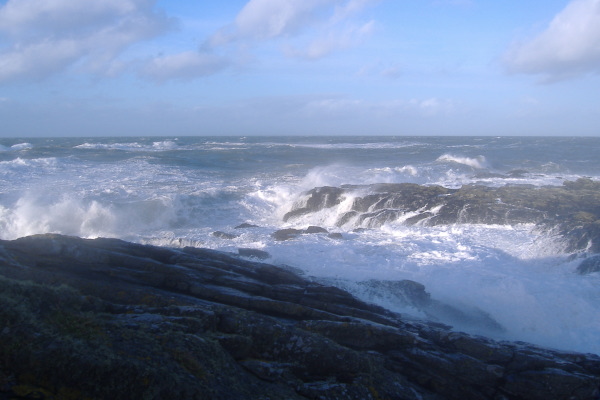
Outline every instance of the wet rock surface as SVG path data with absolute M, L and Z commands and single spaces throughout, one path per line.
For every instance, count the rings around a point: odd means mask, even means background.
M 507 185 L 502 187 L 491 187 L 476 185 L 466 185 L 457 190 L 435 185 L 421 185 L 409 183 L 368 185 L 364 186 L 346 185 L 338 188 L 328 187 L 315 188 L 307 192 L 304 199 L 284 216 L 284 221 L 291 221 L 301 216 L 340 205 L 347 198 L 353 198 L 350 209 L 339 213 L 337 226 L 377 227 L 387 222 L 400 220 L 409 225 L 418 224 L 430 226 L 463 223 L 512 225 L 523 223 L 535 223 L 541 232 L 559 235 L 563 240 L 567 252 L 588 251 L 595 253 L 600 252 L 600 182 L 585 178 L 581 178 L 576 181 L 565 181 L 562 186 Z
M 600 255 L 595 255 L 584 259 L 577 268 L 578 273 L 583 275 L 587 274 L 600 272 Z
M 309 226 L 305 229 L 287 228 L 278 230 L 272 233 L 271 236 L 274 239 L 278 241 L 283 241 L 292 239 L 296 238 L 301 235 L 308 234 L 322 234 L 320 233 L 328 234 L 329 232 L 324 228 L 316 226 Z
M 39 235 L 0 243 L 0 399 L 36 398 L 41 399 L 163 399 L 167 398 L 202 399 L 598 399 L 600 383 L 600 356 L 554 351 L 522 343 L 500 342 L 452 331 L 444 326 L 404 319 L 380 307 L 361 302 L 343 290 L 312 282 L 286 269 L 214 251 L 194 248 L 172 249 L 133 244 L 113 239 L 87 240 L 56 235 Z M 424 307 L 431 307 L 431 300 L 417 282 L 397 284 Z

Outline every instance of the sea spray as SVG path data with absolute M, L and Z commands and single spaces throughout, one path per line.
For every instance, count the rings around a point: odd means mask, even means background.
M 435 161 L 441 162 L 445 162 L 461 164 L 477 169 L 481 169 L 488 168 L 488 164 L 486 158 L 480 155 L 473 158 L 457 156 L 449 154 L 445 154 L 441 156 Z

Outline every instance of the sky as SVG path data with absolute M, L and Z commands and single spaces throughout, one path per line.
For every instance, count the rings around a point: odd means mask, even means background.
M 0 137 L 76 136 L 357 135 L 489 135 L 600 136 L 600 0 L 299 0 L 0 0 Z

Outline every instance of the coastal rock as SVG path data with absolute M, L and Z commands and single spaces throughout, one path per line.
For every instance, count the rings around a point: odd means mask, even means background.
M 429 307 L 432 301 L 429 293 L 425 291 L 425 286 L 420 283 L 410 280 L 391 281 L 387 280 L 371 280 L 358 283 L 363 287 L 367 297 L 374 298 L 372 297 L 389 296 L 399 303 L 406 306 L 411 306 L 420 310 Z
M 302 198 L 284 217 L 285 222 L 301 216 L 326 209 L 338 214 L 336 225 L 360 228 L 375 228 L 392 221 L 400 221 L 408 225 L 416 224 L 429 226 L 468 223 L 510 225 L 525 223 L 535 223 L 539 231 L 549 235 L 559 234 L 567 252 L 588 251 L 594 253 L 600 252 L 600 183 L 587 178 L 581 178 L 576 181 L 565 181 L 562 186 L 507 185 L 500 187 L 490 187 L 479 185 L 466 185 L 458 189 L 450 189 L 437 185 L 421 185 L 409 183 L 362 185 L 345 185 L 338 188 L 326 187 L 315 188 L 305 193 Z M 349 198 L 353 200 L 350 209 L 338 210 L 334 208 Z
M 240 236 L 236 234 L 232 234 L 220 231 L 216 231 L 212 233 L 213 236 L 218 238 L 230 240 L 238 237 Z
M 596 255 L 584 259 L 579 265 L 576 270 L 578 273 L 583 275 L 598 272 L 600 272 L 600 255 Z
M 304 233 L 304 231 L 302 230 L 297 229 L 293 228 L 287 228 L 285 229 L 281 229 L 276 231 L 271 235 L 275 240 L 279 241 L 283 241 L 292 239 Z
M 253 228 L 257 228 L 260 226 L 248 223 L 243 223 L 241 224 L 236 226 L 235 229 L 242 229 Z
M 504 328 L 488 314 L 475 307 L 467 309 L 463 309 L 432 299 L 430 294 L 425 290 L 425 286 L 420 283 L 410 280 L 391 281 L 381 280 L 371 280 L 358 283 L 363 288 L 365 297 L 373 301 L 380 300 L 402 307 L 411 307 L 425 314 L 429 320 L 466 329 L 481 331 L 491 333 L 503 332 Z
M 329 208 L 339 204 L 343 200 L 344 188 L 328 187 L 321 187 L 311 190 L 311 196 L 308 196 L 303 202 L 298 204 L 289 212 L 284 215 L 283 220 L 286 221 L 292 218 L 320 210 L 325 208 Z
M 328 233 L 327 229 L 321 227 L 315 226 L 309 226 L 309 227 L 305 229 L 303 233 L 307 234 L 322 233 Z
M 255 258 L 256 259 L 261 260 L 265 260 L 271 257 L 271 255 L 267 252 L 259 249 L 245 248 L 239 248 L 238 250 L 238 254 L 243 257 Z
M 463 399 L 598 399 L 600 384 L 600 356 L 556 351 L 521 343 L 501 342 L 457 332 L 438 324 L 408 320 L 383 308 L 359 300 L 339 288 L 319 284 L 285 269 L 211 250 L 195 248 L 172 249 L 129 243 L 114 239 L 84 239 L 55 235 L 38 235 L 0 243 L 0 398 L 67 399 L 71 398 L 152 399 L 178 398 L 193 399 Z M 419 283 L 407 282 L 398 285 L 416 304 L 426 307 L 433 302 Z
M 299 229 L 291 228 L 281 229 L 276 231 L 271 235 L 275 240 L 279 241 L 283 241 L 293 239 L 303 234 L 310 234 L 325 233 L 329 232 L 324 228 L 316 226 L 310 226 L 305 229 Z

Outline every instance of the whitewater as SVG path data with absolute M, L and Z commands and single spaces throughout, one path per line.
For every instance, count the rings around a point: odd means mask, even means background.
M 491 329 L 487 325 L 440 319 L 456 329 L 500 339 L 525 341 L 553 348 L 600 354 L 600 273 L 581 275 L 574 272 L 580 260 L 568 253 L 557 238 L 540 235 L 533 224 L 504 225 L 456 224 L 441 226 L 405 225 L 408 215 L 376 226 L 354 220 L 342 225 L 335 222 L 353 204 L 351 196 L 336 206 L 284 221 L 286 213 L 306 201 L 306 192 L 317 187 L 390 183 L 411 183 L 458 188 L 470 184 L 500 187 L 508 184 L 555 185 L 585 177 L 600 181 L 600 138 L 484 137 L 141 137 L 0 139 L 0 239 L 8 240 L 29 235 L 50 232 L 89 238 L 112 237 L 134 242 L 173 247 L 196 246 L 236 253 L 242 247 L 268 252 L 265 262 L 286 266 L 318 281 L 342 287 L 362 299 L 377 303 L 413 318 L 429 318 L 421 311 L 398 301 L 382 287 L 378 293 L 365 289 L 364 282 L 412 280 L 421 283 L 433 299 L 471 315 L 492 319 L 502 329 Z M 275 239 L 271 233 L 284 228 L 304 229 L 316 225 L 338 235 L 310 234 L 283 241 Z M 237 228 L 244 223 L 251 228 Z

